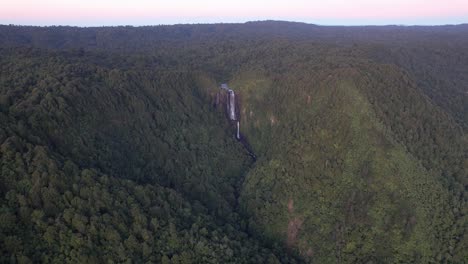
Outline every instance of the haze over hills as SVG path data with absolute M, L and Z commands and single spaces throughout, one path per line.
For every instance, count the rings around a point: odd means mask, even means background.
M 242 24 L 220 24 L 97 28 L 0 26 L 0 209 L 0 234 L 1 262 L 99 263 L 103 262 L 226 263 L 464 263 L 468 260 L 467 214 L 468 180 L 468 25 L 427 27 L 330 27 L 279 21 L 261 21 Z M 253 160 L 244 146 L 238 141 L 222 107 L 212 107 L 221 83 L 228 83 L 238 96 L 241 131 L 257 158 Z

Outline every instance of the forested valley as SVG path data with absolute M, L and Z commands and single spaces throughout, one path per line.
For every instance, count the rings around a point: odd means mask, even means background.
M 276 21 L 242 23 L 103 28 L 0 26 L 0 263 L 468 263 L 468 26 L 407 27 L 397 26 L 365 27 L 335 27 Z M 212 106 L 221 83 L 228 83 L 239 99 L 240 127 L 257 159 L 236 139 L 223 107 Z

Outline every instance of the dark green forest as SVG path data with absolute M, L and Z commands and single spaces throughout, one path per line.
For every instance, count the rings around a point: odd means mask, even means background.
M 0 263 L 468 263 L 468 26 L 404 27 L 400 26 L 332 27 L 277 21 L 265 21 L 240 24 L 214 24 L 103 28 L 0 26 Z M 250 148 L 235 139 L 233 125 L 226 118 L 225 108 L 213 105 L 221 83 L 226 83 L 238 94 L 241 132 Z

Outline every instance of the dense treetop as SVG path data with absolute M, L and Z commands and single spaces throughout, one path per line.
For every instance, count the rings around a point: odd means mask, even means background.
M 100 263 L 104 262 L 193 263 L 462 263 L 467 262 L 468 136 L 468 26 L 410 27 L 326 27 L 300 23 L 265 21 L 240 24 L 230 24 L 92 28 L 0 26 L 0 262 Z M 221 82 L 234 89 L 240 101 L 241 130 L 259 159 L 254 163 L 244 147 L 233 136 L 233 127 L 226 119 L 223 107 L 212 107 Z

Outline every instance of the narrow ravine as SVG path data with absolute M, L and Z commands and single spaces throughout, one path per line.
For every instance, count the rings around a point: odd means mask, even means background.
M 254 162 L 257 160 L 257 157 L 253 151 L 245 135 L 240 132 L 240 119 L 241 117 L 239 109 L 240 109 L 240 104 L 238 100 L 234 90 L 230 89 L 226 83 L 220 84 L 220 91 L 217 93 L 216 98 L 215 106 L 217 106 L 224 103 L 226 106 L 226 116 L 230 122 L 234 125 L 236 129 L 234 133 L 236 138 L 244 147 Z

